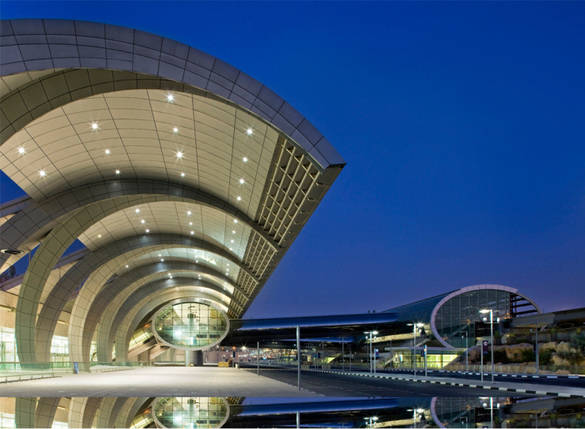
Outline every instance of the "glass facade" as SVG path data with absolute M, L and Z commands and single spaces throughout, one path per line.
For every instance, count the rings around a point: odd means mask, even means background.
M 15 329 L 0 327 L 0 362 L 19 362 L 17 353 L 17 349 L 15 337 Z M 68 339 L 67 337 L 54 335 L 52 339 L 51 348 L 51 362 L 69 362 L 69 354 Z
M 478 312 L 484 309 L 490 309 L 494 310 L 494 317 L 509 318 L 511 310 L 511 293 L 507 291 L 492 289 L 480 289 L 462 293 L 453 297 L 447 301 L 438 309 L 435 320 L 435 325 L 438 333 L 442 339 L 455 347 L 465 347 L 465 334 L 469 335 L 470 341 L 469 345 L 471 346 L 475 340 L 476 324 L 481 321 L 485 315 Z
M 154 405 L 154 414 L 158 422 L 162 427 L 171 428 L 213 428 L 220 427 L 224 424 L 228 417 L 228 407 L 227 403 L 223 398 L 213 397 L 167 397 L 165 398 L 159 398 Z
M 161 339 L 171 345 L 181 347 L 185 349 L 199 349 L 212 345 L 220 340 L 227 331 L 228 327 L 227 317 L 219 310 L 209 305 L 201 303 L 181 303 L 167 307 L 157 314 L 154 321 L 154 327 L 157 334 Z

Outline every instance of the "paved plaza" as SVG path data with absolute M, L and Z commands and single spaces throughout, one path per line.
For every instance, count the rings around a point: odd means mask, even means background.
M 159 367 L 91 374 L 68 374 L 55 378 L 2 384 L 1 395 L 7 397 L 103 397 L 170 396 L 199 396 L 203 397 L 254 396 L 258 397 L 275 396 L 285 397 L 302 396 L 306 397 L 321 396 L 307 390 L 299 390 L 295 387 L 280 381 L 258 376 L 252 372 L 229 368 L 205 367 Z

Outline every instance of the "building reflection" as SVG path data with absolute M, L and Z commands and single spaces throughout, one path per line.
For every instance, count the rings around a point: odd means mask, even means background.
M 286 398 L 198 397 L 149 397 L 119 398 L 108 397 L 104 398 L 0 398 L 0 428 L 27 427 L 74 428 L 81 427 L 129 427 L 134 429 L 149 428 L 211 428 L 218 427 L 233 428 L 256 427 L 336 427 L 359 428 L 371 427 L 512 428 L 585 427 L 585 398 L 554 398 L 518 397 L 499 398 L 485 397 L 384 398 L 376 399 L 350 398 Z

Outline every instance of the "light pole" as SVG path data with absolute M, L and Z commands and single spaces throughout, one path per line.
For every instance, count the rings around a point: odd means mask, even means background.
M 493 384 L 494 380 L 495 367 L 494 358 L 494 333 L 493 329 L 494 323 L 493 315 L 494 311 L 493 309 L 483 309 L 485 310 L 480 310 L 480 313 L 484 314 L 489 313 L 490 315 L 490 324 L 491 340 L 490 344 L 491 348 L 491 364 L 492 368 L 491 381 Z M 482 352 L 483 354 L 483 349 Z
M 413 428 L 416 428 L 417 420 L 417 412 L 420 416 L 426 410 L 422 409 L 407 409 L 406 411 L 410 412 L 411 410 L 413 413 Z
M 378 419 L 377 415 L 372 417 L 368 417 L 368 420 L 365 422 L 368 422 L 370 428 L 373 428 L 375 423 Z
M 421 327 L 425 325 L 422 323 L 410 323 L 406 325 L 409 326 L 413 326 L 413 348 L 412 352 L 413 372 L 413 376 L 417 377 L 416 376 L 416 335 L 417 327 Z
M 494 397 L 490 397 L 489 400 L 490 420 L 490 427 L 493 428 L 494 426 L 494 409 L 499 410 L 501 404 L 497 403 L 495 408 L 493 402 Z M 488 409 L 488 405 L 485 401 L 482 405 L 484 409 Z
M 468 348 L 469 350 L 468 343 L 468 332 L 465 332 L 465 341 L 466 347 L 465 351 L 466 367 L 466 373 L 470 372 L 469 371 L 468 366 Z M 462 336 L 463 338 L 463 335 Z
M 535 334 L 535 357 L 536 371 L 536 375 L 539 375 L 539 354 L 538 335 L 538 329 L 539 327 L 537 323 L 534 330 Z
M 373 335 L 377 335 L 379 331 L 367 331 L 363 333 L 370 336 L 369 337 L 369 361 L 370 373 L 375 372 L 374 359 L 372 355 L 373 349 L 372 340 L 373 342 Z

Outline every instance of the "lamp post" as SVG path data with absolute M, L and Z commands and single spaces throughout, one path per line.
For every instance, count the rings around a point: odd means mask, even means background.
M 367 422 L 369 423 L 369 427 L 372 428 L 374 427 L 374 421 L 375 423 L 378 419 L 377 415 L 372 417 L 368 417 L 368 418 Z
M 413 326 L 413 349 L 412 353 L 413 371 L 413 376 L 416 377 L 416 335 L 417 327 L 421 327 L 425 325 L 422 323 L 410 323 L 406 325 L 409 326 Z
M 413 413 L 413 428 L 416 428 L 417 416 L 417 412 L 420 416 L 426 410 L 422 409 L 407 409 L 406 411 L 410 412 L 411 410 Z
M 489 313 L 490 315 L 490 323 L 491 341 L 490 346 L 491 344 L 491 364 L 492 368 L 491 381 L 493 384 L 494 380 L 495 367 L 494 358 L 494 333 L 493 329 L 494 323 L 493 315 L 494 311 L 493 309 L 483 309 L 485 310 L 480 310 L 480 313 L 483 314 Z M 483 354 L 483 349 L 482 351 L 482 356 Z
M 536 371 L 536 375 L 539 375 L 539 354 L 538 335 L 538 330 L 539 326 L 540 325 L 536 324 L 534 329 L 535 335 L 535 357 Z M 532 333 L 532 328 L 531 331 Z
M 465 350 L 466 368 L 466 373 L 470 372 L 469 371 L 468 366 L 468 348 L 469 350 L 468 343 L 468 332 L 465 332 L 465 343 L 466 345 Z M 463 338 L 463 335 L 462 336 Z
M 378 331 L 367 331 L 363 333 L 370 336 L 369 337 L 369 361 L 370 373 L 375 372 L 374 358 L 373 358 L 372 354 L 373 350 L 372 346 L 373 336 L 378 334 Z
M 493 399 L 495 398 L 491 397 L 489 399 L 490 420 L 490 427 L 493 428 L 494 426 L 494 409 L 499 410 L 500 408 L 500 404 L 496 402 L 496 406 L 494 407 Z M 488 403 L 485 401 L 482 405 L 484 409 L 488 409 Z

